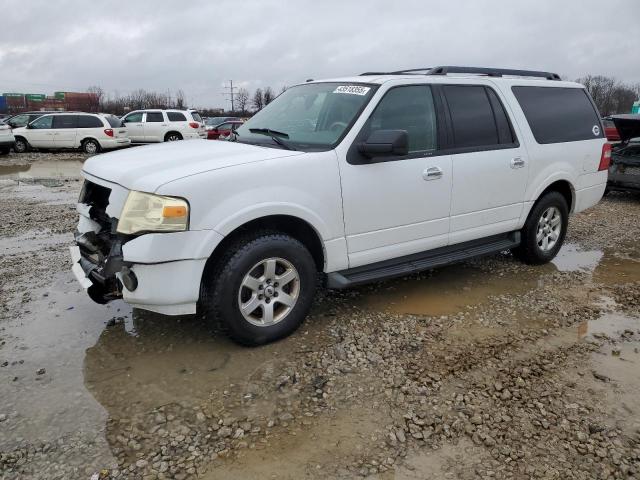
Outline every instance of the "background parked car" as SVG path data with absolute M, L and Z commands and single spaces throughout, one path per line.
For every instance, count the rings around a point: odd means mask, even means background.
M 227 137 L 239 127 L 244 123 L 238 120 L 236 121 L 228 121 L 214 127 L 210 130 L 207 131 L 207 139 L 211 140 L 223 138 Z
M 237 117 L 230 117 L 220 116 L 218 117 L 208 117 L 205 121 L 205 127 L 207 131 L 212 130 L 216 127 L 225 122 L 237 121 L 241 121 L 241 119 Z
M 35 111 L 31 112 L 25 112 L 14 115 L 5 120 L 6 125 L 7 124 L 12 128 L 17 128 L 24 127 L 30 123 L 34 120 L 46 114 L 59 113 L 54 111 Z
M 615 124 L 610 117 L 607 117 L 602 119 L 605 131 L 605 135 L 610 142 L 620 142 L 620 136 Z
M 8 154 L 13 146 L 14 146 L 15 140 L 11 127 L 2 121 L 0 119 L 0 154 Z
M 118 118 L 112 115 L 81 113 L 56 113 L 41 116 L 24 127 L 14 129 L 15 143 L 14 150 L 18 153 L 26 152 L 30 148 L 63 149 L 75 149 L 80 148 L 85 152 L 91 154 L 107 149 L 129 146 L 131 142 L 127 135 L 127 131 Z
M 129 113 L 121 119 L 127 127 L 129 137 L 133 143 L 149 143 L 205 138 L 206 134 L 204 123 L 196 110 L 168 110 L 150 109 L 148 110 L 138 110 Z
M 616 128 L 619 133 L 620 143 L 613 147 L 611 154 L 611 163 L 609 171 L 607 190 L 619 190 L 640 192 L 640 115 L 636 114 L 627 114 L 625 115 L 617 115 L 610 117 Z

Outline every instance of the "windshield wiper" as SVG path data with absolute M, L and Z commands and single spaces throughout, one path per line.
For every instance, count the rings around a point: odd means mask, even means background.
M 250 128 L 249 131 L 255 134 L 261 134 L 270 136 L 273 141 L 284 148 L 290 150 L 296 150 L 292 146 L 285 142 L 279 137 L 289 138 L 289 135 L 286 133 L 271 129 L 267 128 Z

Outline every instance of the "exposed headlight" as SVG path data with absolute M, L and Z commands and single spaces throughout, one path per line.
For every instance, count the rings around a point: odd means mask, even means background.
M 133 234 L 143 232 L 166 232 L 183 231 L 188 229 L 189 207 L 187 201 L 179 198 L 156 195 L 132 190 L 128 195 L 117 228 L 117 232 L 125 234 Z

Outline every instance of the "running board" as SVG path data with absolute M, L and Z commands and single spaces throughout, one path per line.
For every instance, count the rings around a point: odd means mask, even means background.
M 406 275 L 450 264 L 477 257 L 511 249 L 520 245 L 520 231 L 492 236 L 487 238 L 439 248 L 398 258 L 363 266 L 327 274 L 327 287 L 333 289 L 341 289 L 375 281 Z

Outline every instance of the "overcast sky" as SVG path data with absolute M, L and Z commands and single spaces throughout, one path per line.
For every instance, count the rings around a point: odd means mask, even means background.
M 138 88 L 161 91 L 183 89 L 191 107 L 229 106 L 221 92 L 228 79 L 251 90 L 270 85 L 276 90 L 312 78 L 350 75 L 369 70 L 384 70 L 441 65 L 468 65 L 539 69 L 553 71 L 572 79 L 589 73 L 613 76 L 627 82 L 640 82 L 640 0 L 486 0 L 453 0 L 434 2 L 423 0 L 387 0 L 171 1 L 100 1 L 0 0 L 0 92 L 51 93 L 56 90 L 83 90 L 92 85 L 99 85 L 108 93 L 125 93 Z

